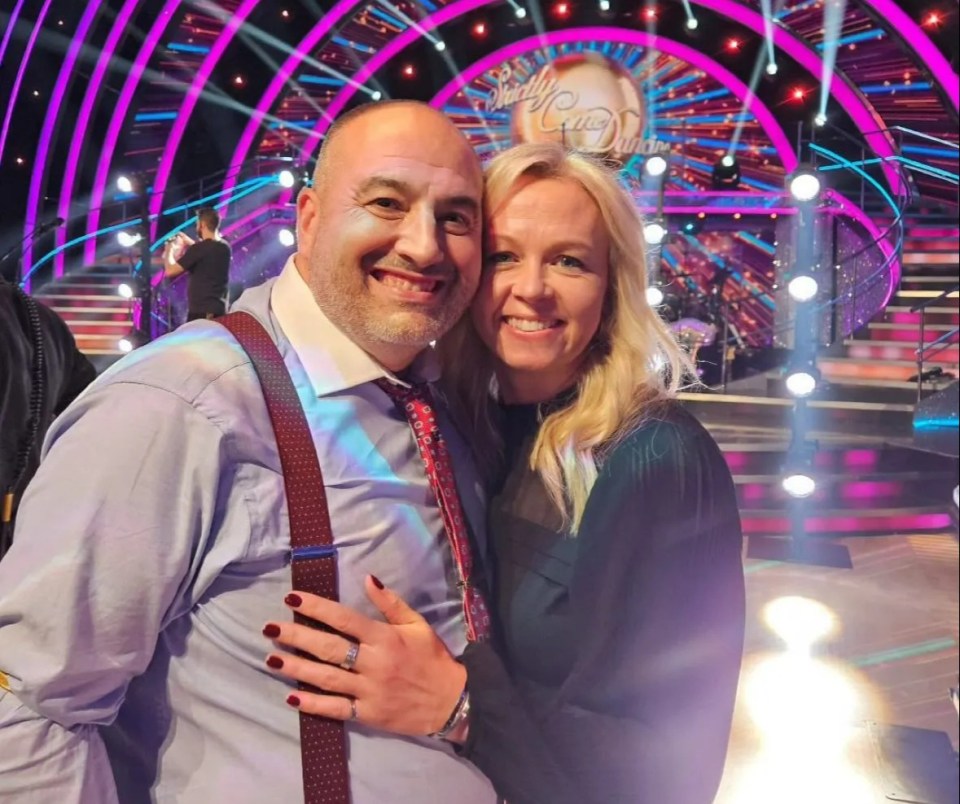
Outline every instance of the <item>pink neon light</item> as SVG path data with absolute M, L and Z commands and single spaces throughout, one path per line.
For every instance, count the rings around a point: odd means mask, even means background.
M 238 166 L 243 163 L 263 122 L 264 118 L 284 87 L 305 58 L 309 56 L 316 45 L 333 27 L 342 18 L 360 2 L 360 0 L 339 0 L 329 12 L 322 17 L 318 23 L 295 48 L 280 68 L 258 102 L 239 139 L 230 163 L 231 166 Z M 240 174 L 239 167 L 227 173 L 223 188 L 225 193 L 231 191 L 236 184 Z
M 47 161 L 55 131 L 56 124 L 68 84 L 74 75 L 74 68 L 87 33 L 100 10 L 101 2 L 92 2 L 87 4 L 63 61 L 51 95 L 35 154 L 25 213 L 24 235 L 29 235 L 34 231 L 37 225 L 40 201 Z M 28 274 L 32 263 L 33 243 L 29 240 L 23 254 L 24 274 Z
M 0 133 L 0 159 L 2 157 L 15 104 L 31 54 L 33 50 L 52 0 L 46 0 L 29 35 L 22 59 L 18 68 L 10 94 L 6 101 L 7 107 Z M 12 24 L 9 28 L 12 32 Z
M 3 61 L 10 39 L 15 28 L 21 10 L 25 0 L 18 0 L 7 22 L 7 26 L 0 44 L 0 65 L 2 65 Z
M 98 97 L 105 72 L 113 56 L 120 38 L 126 31 L 129 20 L 138 5 L 138 0 L 126 0 L 115 19 L 113 26 L 101 51 L 94 69 L 87 84 L 81 107 L 76 118 L 75 131 L 86 131 L 93 109 L 94 104 Z M 83 136 L 75 136 L 71 138 L 63 179 L 59 193 L 60 197 L 58 215 L 68 220 L 71 216 L 72 196 L 82 150 L 85 140 Z M 54 277 L 63 276 L 65 267 L 65 252 L 61 251 L 54 258 Z M 56 246 L 62 246 L 67 241 L 67 227 L 60 227 L 56 233 Z
M 217 63 L 238 30 L 258 4 L 259 0 L 245 0 L 230 17 L 198 69 L 178 111 L 168 136 L 164 150 L 153 183 L 153 194 L 150 200 L 150 211 L 152 215 L 159 214 L 163 208 L 164 192 L 173 167 L 175 157 L 190 119 L 201 93 Z M 155 234 L 157 223 L 153 222 L 151 231 Z
M 156 18 L 133 62 L 129 73 L 122 88 L 103 143 L 95 174 L 87 226 L 89 232 L 97 231 L 100 227 L 100 208 L 103 202 L 113 156 L 129 108 L 140 79 L 152 54 L 181 0 L 168 0 Z M 96 238 L 91 238 L 85 242 L 84 259 L 87 264 L 92 263 L 96 258 Z

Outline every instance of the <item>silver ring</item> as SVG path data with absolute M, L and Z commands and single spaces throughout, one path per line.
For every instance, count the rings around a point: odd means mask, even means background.
M 356 699 L 351 698 L 349 701 L 350 705 L 350 720 L 358 720 L 358 715 L 357 704 Z
M 347 671 L 352 671 L 356 663 L 359 652 L 359 643 L 352 642 L 347 651 L 345 658 L 339 665 L 340 668 Z

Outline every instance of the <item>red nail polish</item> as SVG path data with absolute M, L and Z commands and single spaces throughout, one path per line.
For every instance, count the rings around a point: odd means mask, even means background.
M 273 669 L 281 669 L 284 665 L 283 659 L 278 656 L 270 655 L 266 660 L 266 665 Z
M 284 600 L 287 605 L 296 608 L 303 604 L 302 598 L 298 594 L 294 593 L 289 593 Z
M 371 579 L 375 586 L 380 590 L 384 589 L 384 585 L 382 581 L 381 582 L 377 576 L 371 574 Z
M 276 625 L 271 623 L 266 625 L 262 630 L 262 634 L 266 637 L 272 639 L 279 637 L 280 633 L 280 628 Z
M 300 707 L 301 702 L 298 696 L 291 694 L 286 699 L 287 704 L 293 707 Z

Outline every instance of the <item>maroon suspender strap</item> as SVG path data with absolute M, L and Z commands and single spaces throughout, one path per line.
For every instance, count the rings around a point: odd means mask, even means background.
M 215 319 L 230 331 L 251 358 L 260 382 L 277 443 L 284 480 L 290 524 L 293 588 L 338 601 L 337 563 L 323 479 L 312 436 L 296 390 L 277 347 L 261 324 L 252 316 L 242 311 Z M 305 804 L 349 804 L 350 797 L 344 728 L 342 722 L 300 713 L 301 753 Z M 295 622 L 311 625 L 316 624 L 294 613 Z

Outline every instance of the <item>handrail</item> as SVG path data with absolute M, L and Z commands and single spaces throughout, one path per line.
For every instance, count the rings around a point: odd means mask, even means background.
M 952 294 L 960 290 L 960 282 L 952 287 L 945 290 L 935 297 L 923 300 L 910 308 L 909 312 L 913 313 L 921 311 Z
M 922 349 L 917 351 L 922 352 L 925 356 L 929 357 L 940 352 L 952 343 L 952 339 L 960 332 L 960 325 L 942 335 L 938 338 L 928 344 L 924 344 Z

